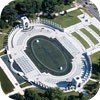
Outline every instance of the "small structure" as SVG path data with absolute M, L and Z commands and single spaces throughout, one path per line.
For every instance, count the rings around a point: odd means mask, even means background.
M 61 65 L 60 70 L 63 70 L 63 67 Z
M 76 82 L 76 86 L 78 90 L 81 86 L 82 84 L 82 78 L 81 80 L 80 76 L 78 76 L 74 78 L 74 81 Z
M 35 41 L 38 43 L 41 41 L 37 40 Z
M 21 21 L 23 29 L 26 30 L 30 28 L 30 23 L 27 17 L 25 16 L 23 17 L 21 17 Z

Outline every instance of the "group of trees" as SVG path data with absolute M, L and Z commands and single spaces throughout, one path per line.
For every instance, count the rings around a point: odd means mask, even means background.
M 99 82 L 93 82 L 95 83 L 87 84 L 85 85 L 84 88 L 88 94 L 91 99 L 94 95 L 95 96 L 99 89 Z
M 98 64 L 94 64 L 93 62 L 92 67 L 93 65 L 92 70 L 92 75 L 93 73 L 92 78 L 99 80 L 100 80 L 100 58 Z
M 93 97 L 97 92 L 99 88 L 99 82 L 94 83 L 96 82 L 93 83 L 90 83 L 85 86 L 84 88 L 85 90 L 88 94 L 88 96 L 84 96 L 84 93 L 80 93 L 74 94 L 73 92 L 73 95 L 68 93 L 64 93 L 63 91 L 58 88 L 50 88 L 44 91 L 41 91 L 41 89 L 34 90 L 30 89 L 26 89 L 23 96 L 19 94 L 16 94 L 9 97 L 15 100 L 87 100 Z
M 9 96 L 13 99 L 18 100 L 82 100 L 83 95 L 81 94 L 83 93 L 79 93 L 79 95 L 77 96 L 72 95 L 68 96 L 65 95 L 60 89 L 56 88 L 51 88 L 47 89 L 44 93 L 33 91 L 35 90 L 31 90 L 29 89 L 25 90 L 24 96 L 19 95 L 21 94 L 16 94 L 12 96 Z
M 3 9 L 1 16 L 0 22 L 1 24 L 0 23 L 0 28 L 3 28 L 8 26 L 11 25 L 11 26 L 14 25 L 16 20 L 19 16 L 19 15 L 23 15 L 23 14 L 27 16 L 27 17 L 34 18 L 34 15 L 37 13 L 41 12 L 46 13 L 49 17 L 50 15 L 50 14 L 54 12 L 58 12 L 61 11 L 64 5 L 68 5 L 68 4 L 72 3 L 73 0 L 17 0 L 13 1 Z M 5 23 L 7 24 L 4 24 Z

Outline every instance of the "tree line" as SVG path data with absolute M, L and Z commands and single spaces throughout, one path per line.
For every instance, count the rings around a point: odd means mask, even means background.
M 25 15 L 29 18 L 34 18 L 36 13 L 38 13 L 42 12 L 43 14 L 45 13 L 48 15 L 46 16 L 47 18 L 51 16 L 51 14 L 57 12 L 62 11 L 62 9 L 64 6 L 65 5 L 69 5 L 74 1 L 72 0 L 16 0 L 14 1 L 13 1 L 3 9 L 1 16 L 0 23 L 0 27 L 1 29 L 9 26 L 9 25 L 13 26 L 16 25 L 16 21 L 19 16 L 24 15 Z
M 44 90 L 46 91 L 42 93 L 38 91 L 38 92 L 34 90 L 29 89 L 25 90 L 25 92 L 23 96 L 19 94 L 16 94 L 9 97 L 13 99 L 16 100 L 83 100 L 81 99 L 83 95 L 82 94 L 81 92 L 78 96 L 72 95 L 70 95 L 68 96 L 63 93 L 63 91 L 62 91 L 58 88 L 50 88 L 46 90 Z
M 26 89 L 24 92 L 24 95 L 23 96 L 19 94 L 16 94 L 9 97 L 15 100 L 88 100 L 94 96 L 95 96 L 99 88 L 99 82 L 93 82 L 95 83 L 90 83 L 84 86 L 85 92 L 89 95 L 85 96 L 87 95 L 83 95 L 85 94 L 81 92 L 82 93 L 77 93 L 79 92 L 71 94 L 70 92 L 70 95 L 67 91 L 67 93 L 65 93 L 61 90 L 58 88 L 48 88 L 48 89 L 41 92 L 41 90 L 40 89 L 34 90 L 30 89 Z

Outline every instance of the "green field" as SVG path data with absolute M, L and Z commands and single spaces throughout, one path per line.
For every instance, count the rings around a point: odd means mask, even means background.
M 97 52 L 91 55 L 91 59 L 93 63 L 98 64 L 100 63 L 100 52 Z
M 0 34 L 0 35 L 0 48 L 1 50 L 4 46 L 5 37 L 8 35 Z
M 0 80 L 2 88 L 5 93 L 8 93 L 13 91 L 14 87 L 6 75 L 0 67 Z
M 61 15 L 53 19 L 50 19 L 53 23 L 54 22 L 60 25 L 64 28 L 68 27 L 77 23 L 81 21 L 76 17 L 81 14 L 83 13 L 78 9 L 78 10 L 73 11 L 68 13 L 64 15 Z M 50 20 L 46 18 L 45 18 L 43 18 L 48 20 Z
M 42 36 L 39 36 L 31 38 L 28 42 L 28 46 L 25 52 L 26 52 L 33 62 L 34 62 L 41 72 L 46 72 L 56 75 L 63 75 L 69 73 L 72 67 L 71 62 L 72 57 L 64 47 L 62 47 L 62 45 L 56 40 L 47 38 L 47 37 Z M 59 68 L 62 67 L 62 70 Z M 36 41 L 38 40 L 39 42 Z
M 75 32 L 73 32 L 72 35 L 78 39 L 83 45 L 87 50 L 89 47 L 90 47 L 88 43 L 79 35 Z
M 6 33 L 8 33 L 10 31 L 12 31 L 10 30 L 14 27 L 10 26 L 7 28 L 1 29 L 1 32 Z
M 21 88 L 29 86 L 30 86 L 32 85 L 28 82 L 25 82 L 20 85 Z
M 84 28 L 83 28 L 81 29 L 80 29 L 85 35 L 89 37 L 91 41 L 95 44 L 99 43 L 98 42 L 94 36 L 88 31 Z
M 93 25 L 89 25 L 89 27 L 93 30 L 100 36 L 100 30 Z
M 64 28 L 68 27 L 77 23 L 81 21 L 76 17 L 81 14 L 83 13 L 78 9 L 78 10 L 73 11 L 66 14 L 62 16 L 58 16 L 58 17 L 52 20 L 54 22 L 60 25 Z

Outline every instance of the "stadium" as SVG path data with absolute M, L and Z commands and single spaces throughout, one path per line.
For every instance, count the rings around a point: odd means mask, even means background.
M 64 32 L 64 29 L 59 25 L 50 21 L 46 20 L 37 19 L 35 20 L 29 20 L 25 17 L 21 17 L 21 24 L 13 28 L 9 34 L 8 39 L 7 52 L 9 59 L 11 63 L 11 69 L 16 73 L 23 77 L 23 78 L 29 82 L 34 85 L 34 84 L 44 88 L 53 87 L 58 87 L 62 90 L 67 92 L 72 91 L 76 91 L 81 88 L 82 88 L 85 83 L 87 82 L 91 75 L 91 73 L 92 67 L 90 58 L 84 50 L 84 48 L 78 45 L 77 41 L 74 40 L 68 33 Z M 19 66 L 17 68 L 13 66 L 15 63 Z

